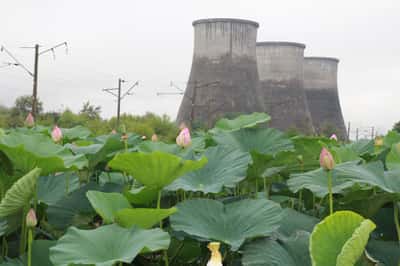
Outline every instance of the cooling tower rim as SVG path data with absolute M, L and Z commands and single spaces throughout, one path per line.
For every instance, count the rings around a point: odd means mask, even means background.
M 302 43 L 295 42 L 279 41 L 265 41 L 261 42 L 257 42 L 256 45 L 257 46 L 288 46 L 297 47 L 305 49 L 306 47 L 306 45 Z
M 207 19 L 201 19 L 193 21 L 192 24 L 194 26 L 198 24 L 208 23 L 225 22 L 231 22 L 236 23 L 249 24 L 254 26 L 257 28 L 259 27 L 259 23 L 254 21 L 244 19 L 226 18 L 211 18 Z
M 340 61 L 338 58 L 330 57 L 323 57 L 311 56 L 309 57 L 304 57 L 305 60 L 312 60 L 327 61 L 333 61 L 337 63 Z

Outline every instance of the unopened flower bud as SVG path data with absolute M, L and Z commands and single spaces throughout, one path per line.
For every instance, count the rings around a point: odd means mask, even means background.
M 325 148 L 323 148 L 320 154 L 320 166 L 325 170 L 331 170 L 334 168 L 335 164 L 335 162 L 331 153 Z
M 153 142 L 157 142 L 158 141 L 158 137 L 157 134 L 153 134 L 151 138 L 151 139 Z
M 182 129 L 176 139 L 176 141 L 177 145 L 182 147 L 185 148 L 191 145 L 191 137 L 189 129 L 187 127 Z
M 33 127 L 35 123 L 34 118 L 31 112 L 27 115 L 27 116 L 25 120 L 25 125 L 28 127 Z
M 332 134 L 330 137 L 331 140 L 333 140 L 337 141 L 338 139 L 336 134 Z
M 37 220 L 36 215 L 34 209 L 31 208 L 28 212 L 26 216 L 26 223 L 27 227 L 31 228 L 36 227 L 37 223 Z
M 53 141 L 57 143 L 58 142 L 60 142 L 63 137 L 63 135 L 61 129 L 56 125 L 53 129 L 51 134 Z

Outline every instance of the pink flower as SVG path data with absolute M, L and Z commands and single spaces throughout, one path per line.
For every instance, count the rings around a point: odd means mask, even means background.
M 31 112 L 30 111 L 25 120 L 25 125 L 28 127 L 33 127 L 35 123 L 34 118 Z
M 37 225 L 37 220 L 36 215 L 34 209 L 31 208 L 28 212 L 26 216 L 26 223 L 27 227 L 33 228 L 34 227 Z
M 114 129 L 112 129 L 111 134 L 115 135 L 116 133 L 117 135 L 117 131 Z
M 52 138 L 54 142 L 60 142 L 63 136 L 62 133 L 61 129 L 56 125 L 53 129 L 52 133 L 51 134 Z
M 176 141 L 177 145 L 182 147 L 185 148 L 191 145 L 191 138 L 189 129 L 186 127 L 182 129 L 176 139 Z
M 158 141 L 158 137 L 157 134 L 153 134 L 151 138 L 151 139 L 153 142 L 157 142 Z
M 333 140 L 337 141 L 338 139 L 336 134 L 332 134 L 330 137 L 331 140 Z
M 331 170 L 334 168 L 335 164 L 335 162 L 331 153 L 325 148 L 324 147 L 321 151 L 320 156 L 320 166 L 325 170 Z

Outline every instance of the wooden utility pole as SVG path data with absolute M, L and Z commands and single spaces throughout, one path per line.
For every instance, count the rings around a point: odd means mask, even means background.
M 137 81 L 122 95 L 121 96 L 122 90 L 122 83 L 126 82 L 126 81 L 120 78 L 118 80 L 118 87 L 116 88 L 110 88 L 104 89 L 102 90 L 112 95 L 117 98 L 117 127 L 118 127 L 120 123 L 120 119 L 121 101 L 125 96 L 130 95 L 132 95 L 131 91 L 134 87 L 139 85 L 139 82 Z M 116 89 L 117 93 L 113 93 Z
M 33 85 L 32 110 L 32 114 L 35 118 L 36 117 L 37 111 L 37 94 L 38 70 L 39 52 L 39 45 L 37 44 L 36 43 L 35 48 L 34 64 L 33 81 Z
M 37 44 L 33 47 L 21 47 L 24 48 L 33 48 L 35 49 L 34 60 L 34 69 L 33 73 L 26 67 L 20 62 L 18 60 L 14 55 L 3 46 L 2 45 L 0 51 L 4 51 L 5 52 L 15 61 L 14 65 L 19 66 L 25 70 L 33 79 L 33 84 L 32 103 L 31 112 L 34 117 L 36 117 L 37 113 L 37 107 L 38 99 L 37 101 L 38 76 L 38 72 L 39 56 L 46 53 L 51 52 L 53 53 L 54 60 L 55 58 L 55 49 L 61 46 L 65 46 L 67 50 L 67 47 L 68 49 L 67 42 L 63 42 L 50 48 L 40 52 L 39 49 L 39 44 Z

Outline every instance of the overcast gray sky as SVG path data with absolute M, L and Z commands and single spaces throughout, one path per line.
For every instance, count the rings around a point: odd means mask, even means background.
M 115 100 L 100 89 L 116 86 L 119 76 L 131 82 L 123 85 L 127 88 L 138 79 L 141 85 L 135 89 L 135 95 L 125 98 L 122 104 L 122 112 L 141 114 L 150 111 L 160 114 L 166 113 L 174 119 L 181 100 L 180 96 L 155 96 L 158 91 L 172 91 L 168 84 L 173 81 L 184 89 L 191 65 L 193 44 L 193 30 L 191 22 L 200 18 L 227 17 L 249 19 L 259 22 L 258 41 L 272 40 L 301 42 L 307 45 L 305 56 L 329 56 L 339 58 L 339 90 L 343 112 L 346 122 L 351 121 L 353 125 L 361 127 L 374 126 L 382 133 L 400 119 L 400 1 L 392 0 L 340 0 L 332 1 L 310 0 L 251 1 L 227 0 L 173 0 L 143 1 L 57 0 L 2 0 L 0 6 L 0 44 L 4 45 L 29 67 L 33 67 L 33 49 L 19 49 L 37 43 L 46 48 L 64 41 L 69 43 L 69 52 L 66 56 L 63 48 L 57 50 L 55 62 L 50 53 L 40 57 L 39 86 L 39 97 L 44 103 L 45 110 L 63 110 L 66 106 L 77 112 L 85 100 L 103 107 L 103 116 L 108 117 L 115 113 Z M 18 95 L 31 94 L 32 86 L 31 78 L 19 67 L 0 68 L 0 104 L 11 106 Z M 0 53 L 0 64 L 11 60 L 5 53 Z

